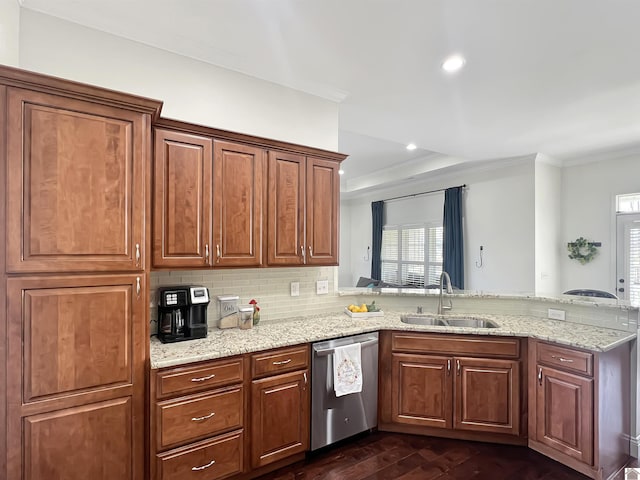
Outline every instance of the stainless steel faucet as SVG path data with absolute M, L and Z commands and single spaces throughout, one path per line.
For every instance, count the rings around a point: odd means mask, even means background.
M 443 304 L 444 285 L 446 279 L 446 294 L 453 294 L 450 277 L 446 271 L 442 271 L 440 278 L 440 290 L 438 302 L 438 309 L 437 313 L 441 316 L 444 312 L 452 309 L 452 301 L 451 297 L 447 297 L 448 299 L 448 305 Z

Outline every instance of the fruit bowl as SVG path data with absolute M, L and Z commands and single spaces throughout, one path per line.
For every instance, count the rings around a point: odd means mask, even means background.
M 382 310 L 371 312 L 351 312 L 346 306 L 344 310 L 350 317 L 355 318 L 363 318 L 376 317 L 380 317 L 384 315 L 384 313 Z

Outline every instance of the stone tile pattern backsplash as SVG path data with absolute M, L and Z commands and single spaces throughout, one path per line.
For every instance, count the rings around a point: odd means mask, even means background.
M 293 267 L 289 268 L 224 269 L 179 271 L 151 271 L 151 305 L 152 333 L 156 331 L 157 307 L 157 293 L 159 287 L 178 285 L 200 285 L 208 287 L 211 299 L 207 312 L 209 326 L 217 326 L 219 318 L 217 296 L 224 295 L 236 295 L 240 296 L 239 305 L 246 305 L 252 299 L 256 299 L 261 309 L 261 322 L 271 322 L 309 315 L 332 313 L 344 309 L 344 298 L 338 296 L 336 291 L 337 279 L 337 267 Z M 329 280 L 329 294 L 316 295 L 316 284 L 317 280 Z M 290 282 L 299 282 L 300 295 L 295 297 L 290 296 Z

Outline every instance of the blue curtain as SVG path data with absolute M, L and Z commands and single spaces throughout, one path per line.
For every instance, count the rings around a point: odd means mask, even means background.
M 372 246 L 371 269 L 371 278 L 377 280 L 381 280 L 381 252 L 383 228 L 383 213 L 384 201 L 371 202 L 372 214 Z
M 444 209 L 443 238 L 444 243 L 443 248 L 443 270 L 450 275 L 452 286 L 456 287 L 460 289 L 464 289 L 463 237 L 462 218 L 462 187 L 453 187 L 445 190 Z

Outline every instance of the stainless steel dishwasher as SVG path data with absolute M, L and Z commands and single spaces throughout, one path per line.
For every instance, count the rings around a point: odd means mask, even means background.
M 311 440 L 311 451 L 322 447 L 377 426 L 378 368 L 378 332 L 313 343 L 312 372 Z M 354 343 L 361 343 L 362 392 L 336 397 L 334 389 L 333 374 L 334 348 Z

